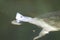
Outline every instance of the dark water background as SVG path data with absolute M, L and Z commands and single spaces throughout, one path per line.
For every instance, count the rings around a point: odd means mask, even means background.
M 39 16 L 42 14 L 49 12 L 56 11 L 56 10 L 60 10 L 60 0 L 0 0 L 0 40 L 33 40 L 34 37 L 38 35 L 38 34 L 41 30 L 41 28 L 39 28 L 35 25 L 30 24 L 28 23 L 24 23 L 20 26 L 16 26 L 11 24 L 11 21 L 15 18 L 15 14 L 18 12 L 22 12 L 20 13 L 23 14 L 23 15 L 32 17 Z M 37 40 L 60 40 L 60 32 L 59 31 L 57 32 L 49 32 L 51 33 L 47 35 L 40 39 Z M 33 31 L 32 33 L 32 30 L 36 30 L 35 34 Z

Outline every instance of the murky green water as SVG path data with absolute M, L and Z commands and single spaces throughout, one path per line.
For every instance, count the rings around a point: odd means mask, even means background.
M 58 0 L 0 0 L 0 40 L 32 40 L 37 34 L 38 36 L 38 33 L 42 30 L 40 29 L 36 26 L 28 23 L 24 23 L 20 26 L 16 26 L 11 24 L 10 22 L 14 19 L 16 12 L 22 12 L 23 15 L 29 16 L 33 17 L 38 16 L 44 13 L 53 11 L 58 10 L 60 10 L 60 1 Z M 51 32 L 51 33 L 40 39 L 37 40 L 60 40 L 60 32 Z M 35 34 L 33 31 L 32 33 L 32 30 L 36 30 Z

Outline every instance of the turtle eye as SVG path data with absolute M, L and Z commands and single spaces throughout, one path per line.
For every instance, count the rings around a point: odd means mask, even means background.
M 23 18 L 22 15 L 21 18 Z

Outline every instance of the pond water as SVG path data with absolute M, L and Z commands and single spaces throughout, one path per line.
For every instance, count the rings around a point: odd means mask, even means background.
M 60 10 L 60 1 L 58 0 L 51 0 L 53 1 L 49 0 L 0 0 L 0 40 L 33 40 L 34 37 L 38 35 L 38 34 L 41 30 L 41 28 L 39 28 L 35 25 L 34 25 L 27 23 L 23 23 L 23 24 L 19 26 L 13 25 L 11 23 L 12 20 L 15 19 L 15 15 L 17 12 L 21 12 L 22 15 L 23 13 L 23 15 L 32 17 L 39 16 L 42 14 L 53 11 Z M 60 32 L 59 31 L 57 32 L 51 32 L 45 36 L 40 39 L 37 40 L 60 40 Z M 36 30 L 36 32 L 31 31 L 33 30 Z

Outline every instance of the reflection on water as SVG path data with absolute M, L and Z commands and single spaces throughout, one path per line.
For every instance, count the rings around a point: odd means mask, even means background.
M 45 13 L 49 11 L 59 10 L 60 8 L 60 2 L 57 0 L 56 1 L 52 0 L 52 2 L 49 0 L 48 1 L 46 0 L 47 1 L 42 0 L 38 1 L 40 0 L 37 1 L 35 0 L 0 0 L 0 40 L 32 40 L 37 34 L 38 36 L 38 32 L 39 33 L 41 29 L 40 30 L 37 26 L 27 23 L 22 24 L 24 25 L 18 26 L 13 25 L 10 23 L 13 18 L 14 18 L 17 11 L 19 12 L 22 11 L 22 14 L 28 16 L 35 17 L 37 15 L 41 15 L 39 14 Z M 51 32 L 51 33 L 40 39 L 41 40 L 60 40 L 59 36 L 60 38 L 60 32 Z M 36 30 L 36 32 L 32 33 L 34 32 L 31 30 Z M 55 6 L 55 4 L 56 4 L 56 5 Z M 39 40 L 39 39 L 38 38 L 38 40 Z

